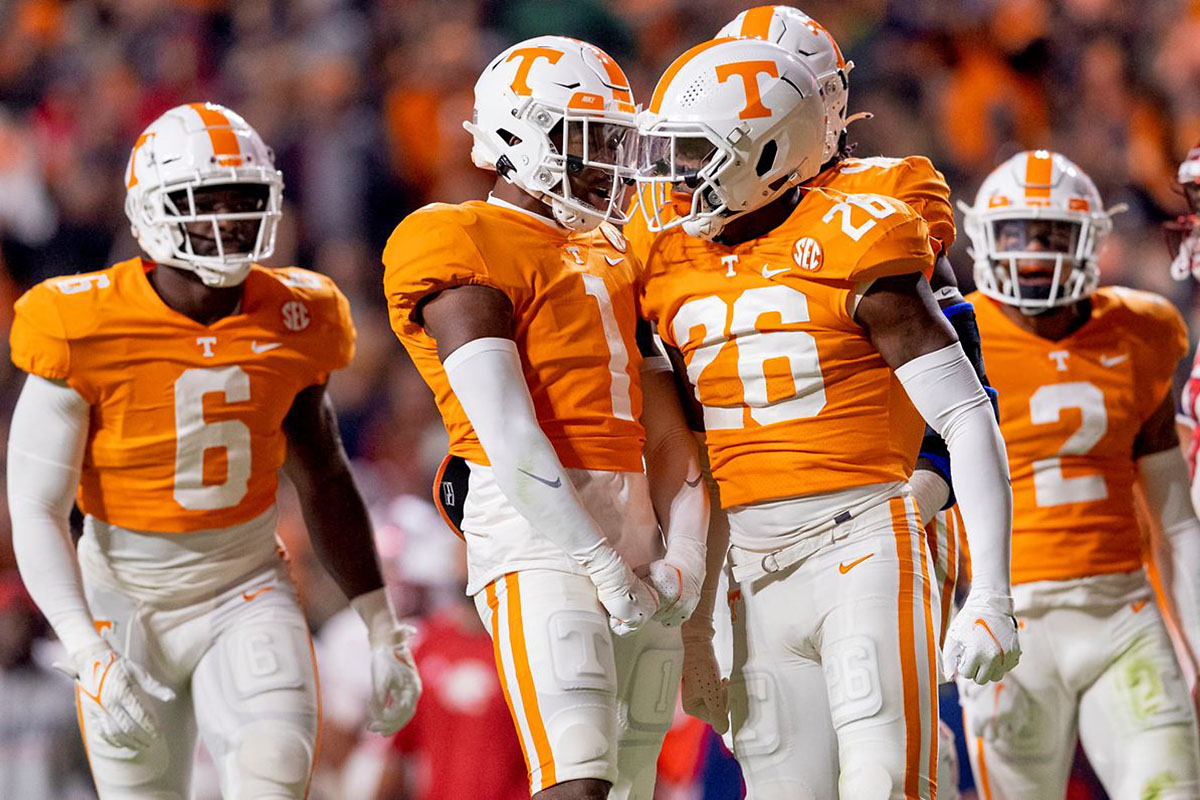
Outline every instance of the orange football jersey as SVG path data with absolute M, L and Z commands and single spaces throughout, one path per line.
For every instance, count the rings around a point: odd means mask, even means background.
M 253 268 L 245 282 L 241 311 L 206 327 L 169 308 L 156 293 L 145 274 L 155 266 L 137 257 L 99 272 L 49 279 L 19 298 L 10 335 L 12 361 L 21 369 L 44 378 L 65 381 L 91 404 L 91 421 L 77 502 L 84 512 L 106 522 L 137 531 L 175 533 L 230 527 L 258 516 L 275 502 L 278 472 L 287 448 L 281 425 L 298 391 L 326 380 L 329 372 L 347 364 L 353 356 L 355 335 L 347 301 L 328 278 L 305 270 Z
M 1092 317 L 1083 327 L 1061 341 L 1050 341 L 1025 330 L 1003 315 L 998 303 L 976 293 L 967 298 L 975 305 L 989 377 L 999 395 L 1001 430 L 1007 446 L 1014 498 L 1012 582 L 1067 579 L 1137 570 L 1143 563 L 1133 492 L 1137 473 L 1133 450 L 1136 435 L 1169 393 L 1177 363 L 1188 351 L 1187 331 L 1177 310 L 1158 295 L 1116 287 L 1104 287 L 1092 295 Z
M 384 251 L 385 287 L 392 328 L 432 390 L 450 438 L 449 453 L 486 466 L 489 462 L 461 406 L 452 391 L 437 354 L 435 340 L 424 331 L 419 314 L 422 301 L 444 289 L 470 284 L 490 286 L 505 294 L 513 304 L 514 336 L 540 425 L 566 468 L 641 472 L 644 432 L 641 426 L 640 356 L 635 342 L 637 264 L 627 255 L 625 239 L 609 224 L 587 234 L 574 234 L 522 212 L 493 203 L 470 201 L 458 205 L 434 204 L 412 213 L 396 227 Z
M 731 247 L 689 237 L 677 228 L 658 236 L 645 269 L 642 308 L 665 342 L 683 352 L 690 381 L 703 408 L 711 466 L 724 505 L 730 506 L 903 480 L 911 474 L 924 427 L 896 377 L 853 318 L 859 294 L 877 277 L 924 271 L 933 260 L 926 223 L 906 205 L 891 198 L 814 190 L 807 194 L 786 222 L 764 237 Z
M 809 182 L 807 186 L 825 188 L 847 194 L 876 194 L 897 199 L 909 205 L 928 224 L 935 254 L 946 252 L 953 245 L 956 235 L 953 207 L 950 200 L 950 189 L 943 176 L 925 156 L 910 156 L 902 159 L 882 157 L 844 159 L 823 171 Z M 634 206 L 632 220 L 623 228 L 632 252 L 644 263 L 648 258 L 655 235 L 650 232 L 641 210 Z M 660 212 L 664 222 L 677 215 L 669 205 Z M 649 197 L 643 188 L 641 197 Z

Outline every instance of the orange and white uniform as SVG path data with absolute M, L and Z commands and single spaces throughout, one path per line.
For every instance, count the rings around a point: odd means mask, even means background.
M 328 279 L 306 270 L 250 268 L 239 312 L 206 327 L 172 310 L 158 297 L 146 274 L 155 265 L 138 257 L 98 272 L 53 279 L 34 287 L 17 302 L 11 336 L 12 361 L 33 376 L 68 386 L 89 416 L 77 500 L 86 517 L 77 555 L 86 598 L 98 632 L 177 693 L 175 702 L 151 700 L 161 736 L 137 752 L 109 745 L 82 724 L 94 775 L 102 796 L 186 796 L 197 731 L 215 757 L 225 791 L 271 792 L 286 782 L 300 797 L 307 783 L 318 724 L 315 676 L 305 620 L 285 571 L 275 537 L 277 475 L 285 454 L 284 420 L 297 394 L 349 362 L 354 352 L 354 331 L 346 300 Z M 244 769 L 277 745 L 282 771 Z
M 1134 503 L 1135 442 L 1144 424 L 1169 395 L 1177 363 L 1188 351 L 1188 334 L 1178 311 L 1159 295 L 1107 286 L 1091 296 L 1091 318 L 1075 332 L 1056 342 L 1038 336 L 1007 318 L 996 301 L 973 294 L 989 375 L 999 394 L 1001 429 L 1008 449 L 1013 489 L 1012 581 L 1023 651 L 1021 663 L 995 686 L 979 687 L 960 683 L 973 764 L 984 798 L 1050 797 L 1063 795 L 1078 734 L 1109 793 L 1116 797 L 1194 797 L 1200 795 L 1200 767 L 1194 717 L 1176 658 L 1143 568 L 1143 552 Z
M 730 520 L 734 654 L 730 694 L 734 748 L 754 797 L 816 796 L 929 796 L 937 755 L 937 594 L 914 503 L 907 488 L 924 425 L 895 375 L 853 317 L 859 300 L 875 278 L 925 271 L 933 261 L 928 226 L 910 207 L 887 197 L 810 190 L 786 222 L 759 239 L 730 248 L 670 230 L 657 237 L 646 264 L 642 306 L 666 343 L 683 353 L 690 382 L 704 410 L 710 463 Z
M 137 257 L 103 271 L 50 280 L 29 291 L 17 303 L 11 337 L 12 359 L 19 368 L 44 378 L 64 381 L 89 402 L 94 413 L 78 496 L 79 508 L 94 520 L 127 529 L 176 534 L 224 528 L 247 522 L 273 507 L 286 447 L 282 423 L 298 391 L 326 380 L 330 372 L 348 364 L 354 352 L 354 330 L 346 300 L 327 278 L 304 270 L 255 268 L 248 279 L 242 311 L 205 327 L 166 307 L 145 276 L 153 265 Z
M 629 636 L 613 637 L 587 571 L 518 512 L 497 483 L 488 458 L 448 380 L 433 339 L 423 330 L 422 303 L 443 290 L 477 284 L 499 290 L 512 304 L 515 342 L 538 423 L 560 460 L 583 505 L 624 561 L 635 569 L 662 557 L 663 547 L 642 464 L 640 357 L 636 343 L 638 266 L 619 231 L 607 224 L 588 233 L 573 233 L 542 217 L 495 200 L 433 205 L 411 214 L 395 230 L 384 253 L 385 289 L 393 329 L 433 392 L 449 435 L 449 457 L 435 488 L 442 513 L 453 519 L 467 543 L 468 589 L 495 643 L 497 664 L 529 767 L 532 793 L 578 777 L 612 781 L 612 797 L 651 797 L 655 759 L 673 715 L 680 660 L 678 632 L 653 622 Z M 533 476 L 550 486 L 550 476 Z

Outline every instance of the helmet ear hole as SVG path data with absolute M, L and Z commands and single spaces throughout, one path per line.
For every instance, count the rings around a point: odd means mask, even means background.
M 774 165 L 778 151 L 776 140 L 772 139 L 764 145 L 756 165 L 755 170 L 758 177 L 762 177 L 769 172 Z

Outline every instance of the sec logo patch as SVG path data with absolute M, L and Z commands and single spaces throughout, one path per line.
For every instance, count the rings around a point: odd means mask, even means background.
M 311 319 L 307 308 L 301 301 L 289 301 L 282 306 L 281 311 L 284 325 L 289 331 L 298 332 L 305 330 L 309 326 Z
M 810 237 L 805 237 L 796 241 L 794 248 L 793 257 L 796 263 L 801 269 L 812 272 L 820 270 L 823 265 L 823 250 L 819 242 Z

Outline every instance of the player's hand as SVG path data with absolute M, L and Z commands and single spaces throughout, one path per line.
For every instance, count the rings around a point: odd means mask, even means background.
M 657 595 L 658 610 L 654 618 L 664 626 L 671 627 L 680 625 L 690 617 L 698 605 L 705 573 L 705 547 L 703 543 L 682 537 L 671 542 L 664 558 L 650 563 L 646 580 Z
M 71 655 L 73 668 L 55 665 L 76 679 L 81 713 L 90 721 L 89 730 L 95 731 L 102 740 L 115 747 L 139 750 L 149 746 L 159 734 L 146 697 L 150 697 L 165 703 L 175 699 L 174 692 L 150 676 L 142 667 L 118 653 L 105 642 L 101 641 Z
M 950 679 L 960 675 L 981 685 L 997 680 L 1017 665 L 1021 654 L 1012 600 L 1008 595 L 989 594 L 972 591 L 949 628 L 943 652 L 944 665 Z
M 609 627 L 616 635 L 623 636 L 634 632 L 650 621 L 658 610 L 657 595 L 646 583 L 636 576 L 626 563 L 610 547 L 601 557 L 593 560 L 588 566 L 590 576 L 597 590 L 598 599 L 609 614 Z
M 1183 238 L 1179 251 L 1170 266 L 1171 275 L 1177 280 L 1184 280 L 1194 275 L 1200 278 L 1200 237 L 1194 232 Z
M 725 734 L 729 728 L 728 697 L 728 679 L 722 677 L 713 646 L 712 638 L 707 636 L 690 636 L 685 633 L 683 644 L 684 648 L 681 691 L 682 706 L 686 713 L 710 725 L 719 734 Z
M 409 643 L 410 639 L 415 632 L 411 626 L 397 624 L 391 635 L 382 641 L 373 642 L 371 668 L 372 694 L 368 709 L 369 719 L 368 730 L 387 736 L 393 735 L 409 722 L 413 716 L 422 691 L 422 684 Z

